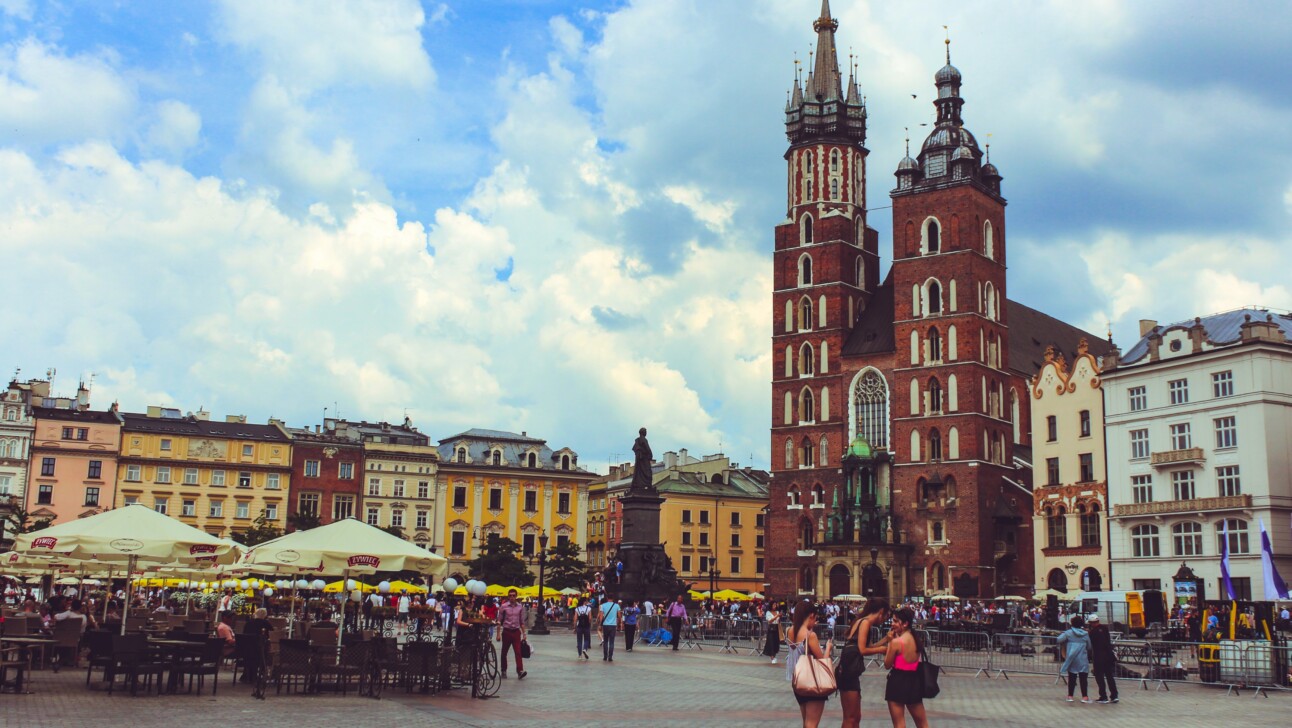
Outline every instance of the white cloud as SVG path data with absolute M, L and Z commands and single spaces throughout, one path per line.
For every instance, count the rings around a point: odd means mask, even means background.
M 33 10 L 31 0 L 0 0 L 0 12 L 17 18 L 21 20 L 31 20 L 33 16 Z
M 420 32 L 427 18 L 416 0 L 390 0 L 360 3 L 319 3 L 306 0 L 276 0 L 272 2 L 245 2 L 226 0 L 220 4 L 220 29 L 227 40 L 262 57 L 266 71 L 293 88 L 316 89 L 332 85 L 391 85 L 423 89 L 434 83 L 435 75 L 430 58 L 422 47 Z M 444 17 L 437 8 L 436 19 Z
M 164 155 L 173 157 L 181 155 L 198 143 L 202 125 L 201 116 L 193 109 L 184 103 L 173 100 L 166 100 L 157 104 L 154 111 L 155 120 L 147 131 L 145 143 L 148 148 Z
M 124 133 L 136 105 L 135 93 L 131 85 L 119 75 L 108 57 L 82 54 L 66 55 L 56 48 L 31 39 L 0 47 L 0 125 L 10 143 L 28 146 L 37 146 L 87 138 L 116 138 Z
M 723 233 L 731 221 L 737 205 L 734 201 L 711 202 L 706 199 L 703 191 L 694 186 L 670 185 L 662 190 L 664 195 L 673 202 L 687 208 L 698 220 L 715 233 Z

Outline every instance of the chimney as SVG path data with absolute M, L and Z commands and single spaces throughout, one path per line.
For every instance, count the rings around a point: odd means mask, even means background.
M 677 467 L 678 461 L 678 454 L 672 451 L 664 452 L 664 461 L 665 467 L 671 469 Z
M 79 411 L 87 411 L 90 407 L 90 403 L 89 401 L 90 391 L 83 381 L 78 387 L 77 394 L 77 402 L 76 409 Z
M 1152 330 L 1157 327 L 1158 323 L 1156 320 L 1148 319 L 1141 319 L 1139 322 L 1139 336 L 1142 337 L 1148 334 Z
M 319 426 L 317 423 L 314 427 L 314 430 L 315 434 L 320 434 L 321 428 L 320 424 Z
M 688 456 L 688 450 L 685 448 L 680 448 L 678 452 L 678 456 L 677 460 L 681 465 L 685 465 L 689 464 L 690 460 Z
M 246 424 L 246 415 L 227 415 L 225 419 L 225 423 Z
M 148 405 L 146 411 L 146 416 L 150 418 L 160 418 L 162 415 L 162 407 L 152 405 Z
M 1252 341 L 1266 341 L 1278 343 L 1287 343 L 1287 340 L 1271 315 L 1266 314 L 1264 321 L 1247 313 L 1244 317 L 1244 323 L 1240 326 L 1241 332 L 1241 339 L 1244 343 Z
M 205 422 L 210 420 L 210 413 L 202 408 L 198 408 L 200 409 L 194 413 L 194 417 L 197 421 L 201 421 Z

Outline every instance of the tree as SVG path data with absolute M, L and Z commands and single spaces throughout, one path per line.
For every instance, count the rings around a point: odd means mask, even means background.
M 287 520 L 288 528 L 293 531 L 304 531 L 319 527 L 322 523 L 319 515 L 315 513 L 306 511 L 308 512 L 298 512 L 288 515 Z
M 385 527 L 381 527 L 380 530 L 402 539 L 406 538 L 404 533 L 402 527 L 392 525 Z
M 253 546 L 283 536 L 282 530 L 272 525 L 267 521 L 265 512 L 263 509 L 255 520 L 254 518 L 252 528 L 240 534 L 234 533 L 232 538 L 246 546 Z
M 48 528 L 51 524 L 51 519 L 44 518 L 33 521 L 31 515 L 20 503 L 15 500 L 0 522 L 3 527 L 0 531 L 0 535 L 7 543 L 15 535 L 30 533 Z
M 587 578 L 587 565 L 580 556 L 580 547 L 576 542 L 566 540 L 563 544 L 559 543 L 549 548 L 545 569 L 545 585 L 556 589 L 575 588 L 581 591 Z
M 518 555 L 521 551 L 521 546 L 512 540 L 491 532 L 481 550 L 480 557 L 466 562 L 470 575 L 487 583 L 508 586 L 528 586 L 533 584 L 535 577 L 528 571 L 524 562 Z

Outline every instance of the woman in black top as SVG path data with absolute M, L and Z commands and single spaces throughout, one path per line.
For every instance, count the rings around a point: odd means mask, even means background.
M 870 646 L 869 641 L 873 629 L 888 620 L 890 613 L 888 602 L 882 596 L 868 599 L 861 613 L 853 622 L 845 641 L 836 670 L 836 677 L 843 713 L 842 728 L 857 728 L 860 724 L 861 715 L 860 694 L 860 679 L 865 670 L 865 655 L 884 653 L 888 642 L 887 636 Z

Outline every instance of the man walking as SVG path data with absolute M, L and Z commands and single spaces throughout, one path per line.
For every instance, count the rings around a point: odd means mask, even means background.
M 683 622 L 687 619 L 687 611 L 683 601 L 683 596 L 678 594 L 674 603 L 670 604 L 666 612 L 666 616 L 669 620 L 670 630 L 672 634 L 671 647 L 673 651 L 678 651 Z
M 613 655 L 617 628 L 622 622 L 622 612 L 620 604 L 614 600 L 608 600 L 601 605 L 600 610 L 603 640 L 602 644 L 603 652 L 603 661 L 613 661 Z
M 586 651 L 590 648 L 591 608 L 587 599 L 586 599 L 574 609 L 573 618 L 573 623 L 576 639 L 576 650 L 578 655 L 585 659 L 590 659 Z
M 1092 649 L 1093 671 L 1099 694 L 1098 704 L 1118 703 L 1119 699 L 1115 678 L 1117 660 L 1112 645 L 1110 630 L 1101 623 L 1099 615 L 1095 614 L 1089 618 L 1088 631 Z
M 632 651 L 637 629 L 637 622 L 640 611 L 636 601 L 632 601 L 628 607 L 624 608 L 623 613 L 623 625 L 625 640 L 626 651 Z
M 502 643 L 501 657 L 502 677 L 507 678 L 508 650 L 514 651 L 518 679 L 524 679 L 528 673 L 523 669 L 522 648 L 526 633 L 525 628 L 524 608 L 517 600 L 518 593 L 516 589 L 510 589 L 505 603 L 498 609 L 497 618 L 500 629 L 496 640 Z

